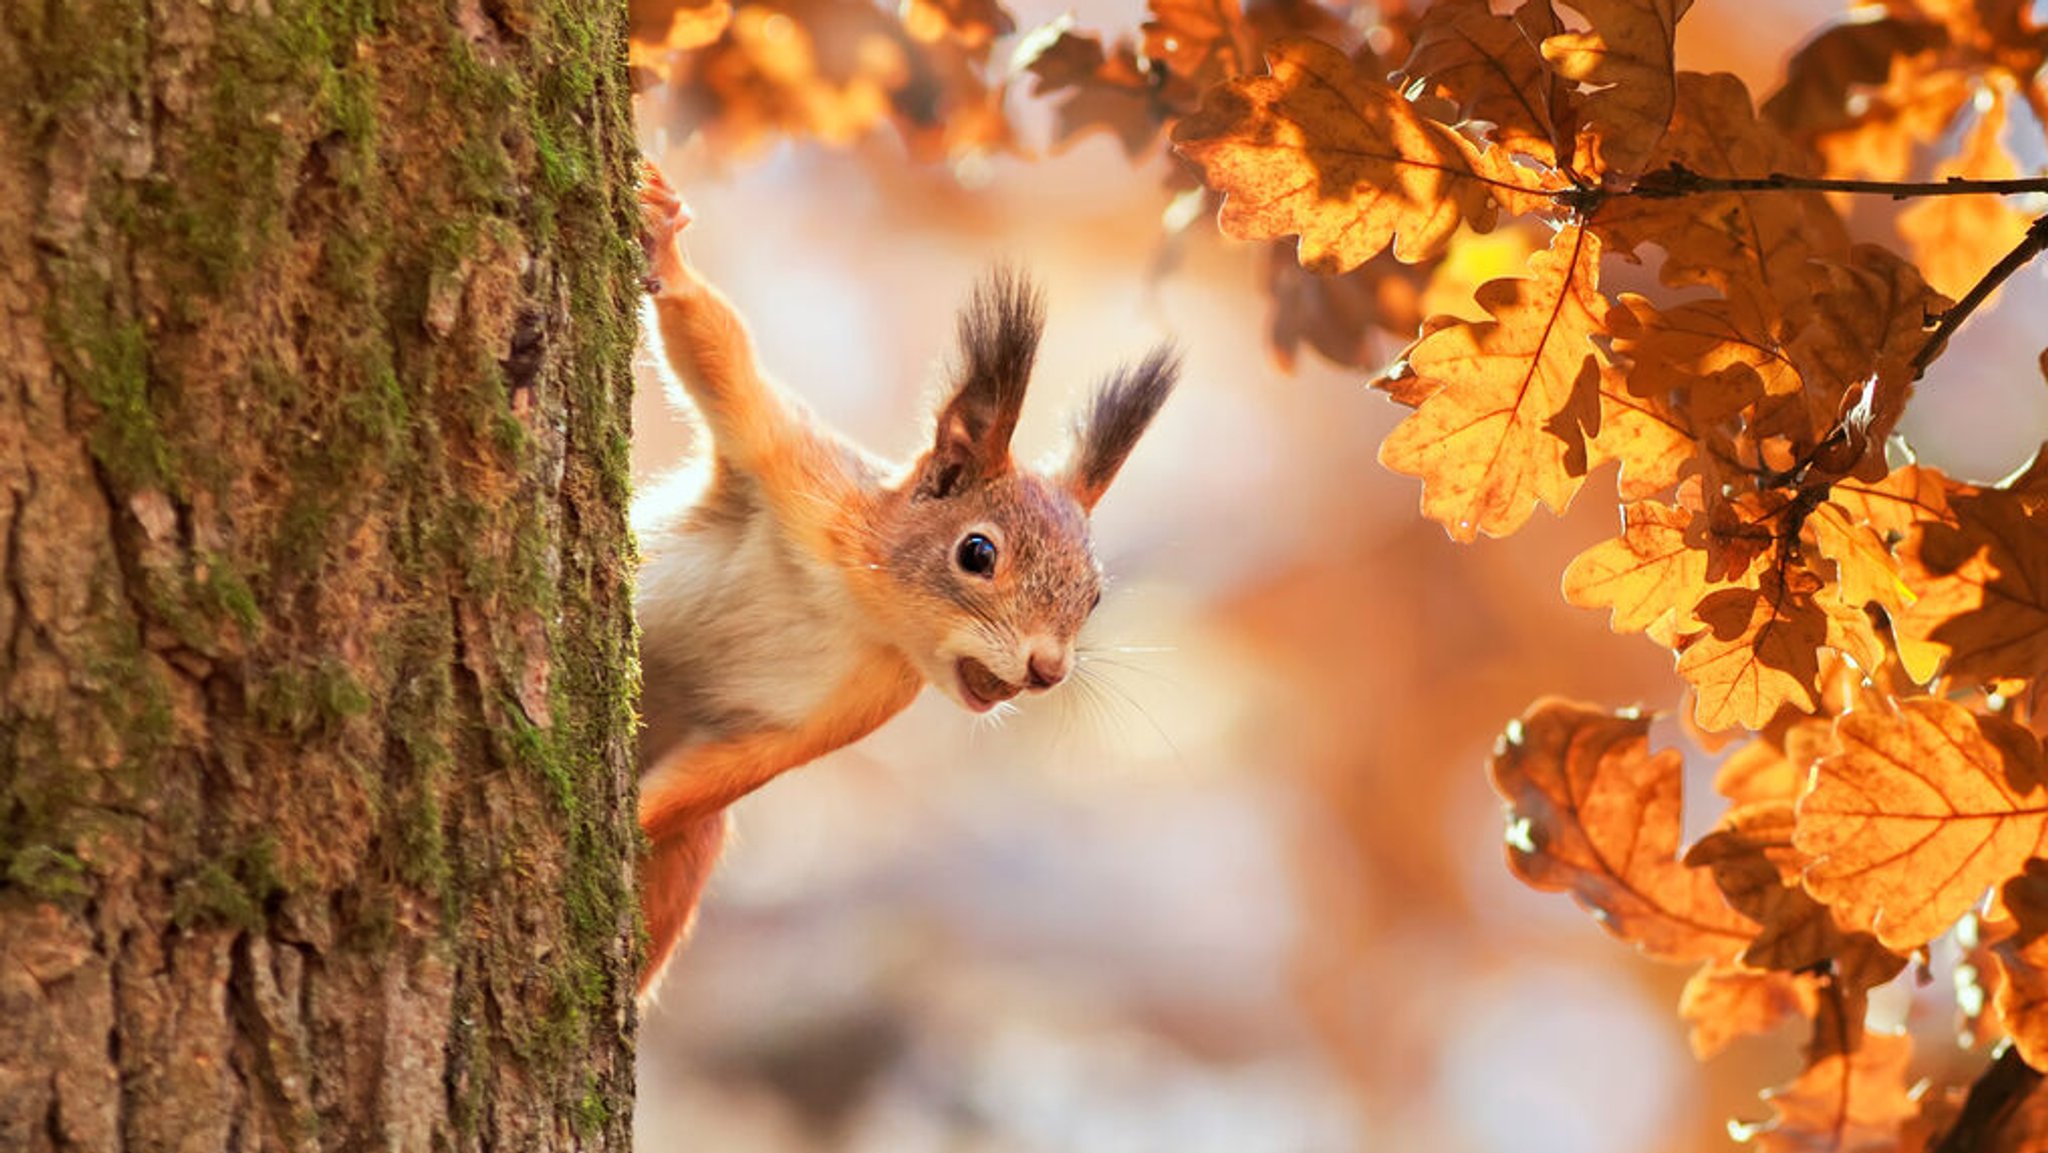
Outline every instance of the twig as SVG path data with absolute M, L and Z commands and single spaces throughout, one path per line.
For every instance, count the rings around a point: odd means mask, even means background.
M 2017 271 L 2048 248 L 2048 214 L 2032 221 L 2021 241 L 1977 281 L 1961 300 L 1943 313 L 1911 362 L 1916 381 L 1923 374 L 1930 363 L 1941 353 L 1950 337 L 1969 315 Z
M 1929 1153 L 1970 1153 L 1988 1147 L 1989 1140 L 1996 1136 L 2012 1113 L 2040 1084 L 2043 1075 L 2030 1067 L 2020 1058 L 2017 1046 L 2009 1044 L 1971 1086 L 1959 1115 Z
M 1716 177 L 1703 175 L 1677 163 L 1644 175 L 1625 195 L 1649 199 L 1665 199 L 1708 193 L 1797 190 L 1884 195 L 1896 200 L 1924 196 L 2048 193 L 2048 177 L 1978 180 L 1952 176 L 1940 181 L 1906 182 L 1807 177 L 1775 172 L 1762 177 Z

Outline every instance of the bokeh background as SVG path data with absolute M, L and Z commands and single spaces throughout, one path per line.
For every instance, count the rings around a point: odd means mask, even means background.
M 1543 693 L 1671 710 L 1679 690 L 1665 654 L 1560 601 L 1557 576 L 1572 554 L 1615 531 L 1598 477 L 1575 510 L 1504 541 L 1457 547 L 1417 514 L 1417 488 L 1375 464 L 1376 446 L 1403 411 L 1309 354 L 1287 375 L 1265 349 L 1264 252 L 1196 229 L 1172 247 L 1161 240 L 1165 166 L 1135 166 L 1103 135 L 1032 163 L 999 158 L 970 172 L 910 164 L 886 138 L 841 151 L 785 143 L 745 161 L 714 160 L 680 126 L 647 115 L 642 138 L 695 208 L 690 255 L 750 318 L 764 361 L 830 420 L 875 450 L 915 453 L 961 299 L 978 273 L 999 257 L 1025 260 L 1048 287 L 1052 313 L 1019 449 L 1056 450 L 1068 409 L 1111 366 L 1171 337 L 1187 355 L 1182 387 L 1096 514 L 1096 538 L 1114 582 L 1088 633 L 1088 681 L 1030 701 L 1001 723 L 976 720 L 932 693 L 873 737 L 778 781 L 738 806 L 739 837 L 716 877 L 694 941 L 671 967 L 642 1037 L 639 1139 L 646 1150 L 1046 1153 L 1302 1153 L 1386 1149 L 1600 1153 L 1728 1149 L 1723 1120 L 1766 1116 L 1755 1090 L 1797 1072 L 1797 1035 L 1748 1040 L 1705 1065 L 1694 1061 L 1674 1009 L 1685 972 L 1638 959 L 1562 898 L 1523 889 L 1503 866 L 1501 814 L 1481 765 L 1501 725 Z M 1925 458 L 1963 475 L 1997 476 L 2027 459 L 2048 423 L 2048 395 L 2035 368 L 2048 293 L 2035 269 L 1970 325 L 1922 388 L 1940 394 L 1907 419 Z M 1735 71 L 1759 94 L 1777 84 L 1787 54 L 1835 5 L 1704 3 L 1685 18 L 1680 66 Z M 680 461 L 690 438 L 651 385 L 638 401 L 636 454 L 643 481 Z M 1087 0 L 1074 9 L 1079 26 L 1126 30 L 1143 18 L 1136 4 Z M 1062 11 L 1029 1 L 1011 6 L 1026 29 Z M 1913 1013 L 1911 974 L 1891 996 L 1896 1014 Z M 1864 211 L 1863 235 L 1884 240 L 1882 215 Z M 1686 814 L 1692 836 L 1712 825 L 1709 809 Z M 1659 723 L 1659 743 L 1685 743 L 1675 724 Z M 1713 757 L 1686 745 L 1697 780 Z

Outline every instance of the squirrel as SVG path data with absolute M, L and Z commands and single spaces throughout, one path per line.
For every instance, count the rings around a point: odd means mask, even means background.
M 1167 344 L 1107 377 L 1079 416 L 1065 462 L 1044 472 L 1020 466 L 1009 452 L 1044 321 L 1044 296 L 1018 271 L 1001 267 L 979 282 L 958 320 L 960 355 L 928 449 L 906 464 L 892 467 L 828 428 L 758 368 L 747 326 L 727 299 L 688 264 L 678 239 L 691 217 L 658 170 L 648 164 L 639 199 L 655 340 L 710 439 L 688 472 L 636 501 L 633 519 L 643 558 L 636 598 L 643 679 L 638 818 L 648 843 L 639 886 L 650 948 L 638 987 L 643 999 L 691 926 L 701 894 L 727 836 L 729 805 L 776 776 L 859 739 L 907 706 L 927 682 L 975 714 L 1059 684 L 1075 667 L 1075 636 L 1100 600 L 1103 574 L 1092 550 L 1088 517 L 1179 378 L 1179 355 Z

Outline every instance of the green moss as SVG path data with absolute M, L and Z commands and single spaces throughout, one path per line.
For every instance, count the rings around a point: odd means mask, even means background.
M 333 735 L 348 719 L 368 713 L 373 701 L 346 664 L 329 657 L 309 667 L 293 663 L 274 670 L 257 682 L 251 694 L 250 711 L 259 724 L 269 731 L 298 741 Z
M 196 871 L 172 884 L 172 923 L 185 930 L 208 924 L 224 924 L 252 933 L 264 931 L 270 901 L 288 889 L 277 873 L 275 845 L 267 836 L 202 861 Z
M 89 871 L 84 861 L 72 853 L 48 843 L 32 843 L 24 846 L 7 861 L 4 875 L 9 882 L 39 900 L 63 903 L 71 903 L 91 895 L 93 890 L 87 879 Z
M 130 490 L 161 487 L 174 471 L 174 458 L 152 400 L 149 377 L 147 337 L 139 324 L 118 315 L 109 300 L 107 283 L 78 264 L 60 264 L 59 287 L 45 316 L 45 327 L 61 371 L 89 397 L 98 411 L 89 442 L 95 457 L 117 481 Z

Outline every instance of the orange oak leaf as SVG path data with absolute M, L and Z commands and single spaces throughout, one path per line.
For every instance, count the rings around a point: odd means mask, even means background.
M 1422 299 L 1436 261 L 1418 265 L 1401 264 L 1385 252 L 1346 274 L 1324 277 L 1301 268 L 1290 245 L 1275 243 L 1267 247 L 1267 294 L 1271 301 L 1269 347 L 1283 370 L 1292 371 L 1303 343 L 1334 364 L 1357 368 L 1384 365 L 1389 344 L 1382 333 L 1413 334 L 1423 322 Z
M 1677 22 L 1690 6 L 1692 0 L 1569 0 L 1569 6 L 1583 14 L 1590 28 L 1551 36 L 1542 43 L 1542 53 L 1565 79 L 1597 89 L 1584 100 L 1584 119 L 1594 132 L 1602 171 L 1624 180 L 1639 174 L 1661 143 L 1672 116 L 1676 99 L 1674 47 Z
M 1806 1068 L 1792 1084 L 1765 1094 L 1776 1114 L 1767 1124 L 1731 1127 L 1731 1133 L 1754 1146 L 1761 1153 L 1897 1153 L 1902 1126 L 1920 1113 L 1906 1079 L 1913 1048 L 1909 1037 L 1862 1030 L 1845 1018 L 1837 996 L 1822 996 Z
M 1146 152 L 1162 129 L 1167 110 L 1155 99 L 1155 88 L 1128 40 L 1106 49 L 1097 35 L 1072 31 L 1073 17 L 1069 13 L 1029 34 L 1014 56 L 1020 66 L 1034 77 L 1032 95 L 1045 98 L 1060 97 L 1054 107 L 1054 145 L 1061 148 L 1096 130 L 1114 134 L 1128 156 L 1135 158 Z
M 2038 1069 L 2048 1064 L 2048 859 L 2028 860 L 2022 873 L 2006 882 L 2000 895 L 2013 924 L 2013 933 L 1991 946 L 2002 975 L 1994 1000 L 1999 1019 L 2029 1065 Z
M 1302 265 L 1322 274 L 1348 271 L 1390 246 L 1402 261 L 1418 261 L 1436 254 L 1462 222 L 1485 231 L 1503 202 L 1518 212 L 1536 206 L 1537 176 L 1513 165 L 1501 149 L 1483 153 L 1455 131 L 1426 117 L 1369 68 L 1318 40 L 1287 40 L 1268 48 L 1269 74 L 1240 78 L 1207 91 L 1199 110 L 1174 128 L 1176 150 L 1196 165 L 1206 186 L 1225 195 L 1218 221 L 1225 232 L 1240 239 L 1272 239 L 1297 234 Z
M 1820 647 L 1829 641 L 1830 619 L 1813 597 L 1820 583 L 1806 574 L 1765 569 L 1755 587 L 1737 586 L 1710 592 L 1693 610 L 1706 629 L 1685 646 L 1678 663 L 1678 673 L 1695 688 L 1695 722 L 1712 731 L 1735 725 L 1759 730 L 1784 706 L 1810 712 L 1819 702 Z
M 1967 292 L 1982 274 L 2023 239 L 2028 220 L 2004 198 L 1995 196 L 1941 196 L 1922 199 L 1901 213 L 1896 224 L 1929 282 L 1944 293 L 1955 297 Z M 2004 179 L 2020 175 L 2019 166 L 2000 138 L 2006 126 L 2006 98 L 2002 89 L 1992 88 L 1990 105 L 1981 112 L 1956 156 L 1936 168 L 1935 178 Z
M 1945 42 L 1941 28 L 1928 22 L 1898 18 L 1894 12 L 1882 19 L 1847 22 L 1828 28 L 1799 49 L 1787 63 L 1785 83 L 1763 104 L 1763 114 L 1795 138 L 1807 139 L 1848 128 L 1859 120 L 1852 101 L 1866 109 L 1874 90 L 1886 85 L 1897 60 L 1915 56 Z
M 1831 502 L 1844 510 L 1852 521 L 1868 525 L 1890 545 L 1900 542 L 1912 527 L 1925 521 L 1955 522 L 1949 507 L 1949 493 L 1959 486 L 1935 468 L 1910 463 L 1890 471 L 1884 478 L 1874 482 L 1844 480 L 1831 487 Z
M 1808 861 L 1794 846 L 1794 810 L 1789 798 L 1744 806 L 1726 814 L 1715 831 L 1698 841 L 1685 856 L 1687 865 L 1708 868 L 1731 905 L 1761 926 L 1738 960 L 1753 968 L 1795 972 L 1828 964 L 1842 988 L 1860 992 L 1892 979 L 1905 967 L 1905 959 L 1881 946 L 1870 934 L 1842 927 L 1831 911 L 1801 888 L 1801 874 Z
M 1689 978 L 1680 996 L 1679 1014 L 1689 1027 L 1689 1042 L 1697 1058 L 1705 1060 L 1717 1054 L 1739 1037 L 1766 1033 L 1794 1017 L 1812 1017 L 1816 1008 L 1815 978 L 1790 973 L 1760 970 L 1722 961 L 1708 961 Z
M 2032 678 L 2048 674 L 2048 547 L 2048 514 L 2041 497 L 2019 486 L 1957 492 L 1948 499 L 1954 524 L 1931 521 L 1921 524 L 1900 550 L 1902 573 L 1917 599 L 1896 618 L 1895 625 L 1902 644 L 1925 644 L 1948 676 L 1988 681 L 2003 678 Z
M 1647 717 L 1606 712 L 1588 705 L 1548 698 L 1534 703 L 1496 745 L 1489 767 L 1492 784 L 1509 805 L 1509 865 L 1522 880 L 1540 889 L 1570 892 L 1609 932 L 1653 956 L 1669 959 L 1730 958 L 1746 944 L 1756 928 L 1726 904 L 1706 871 L 1689 869 L 1678 861 L 1682 757 L 1674 748 L 1650 754 Z
M 1416 393 L 1426 394 L 1419 407 L 1382 442 L 1380 459 L 1389 469 L 1424 480 L 1422 510 L 1459 541 L 1510 534 L 1527 521 L 1537 503 L 1562 512 L 1576 493 L 1589 469 L 1587 438 L 1598 431 L 1600 358 L 1593 339 L 1601 333 L 1607 305 L 1597 288 L 1598 240 L 1578 228 L 1566 228 L 1530 264 L 1531 277 L 1496 280 L 1481 287 L 1476 299 L 1494 319 L 1480 323 L 1454 322 L 1431 332 L 1409 350 L 1403 364 Z
M 1732 417 L 1765 395 L 1780 396 L 1797 393 L 1803 385 L 1797 370 L 1769 335 L 1745 331 L 1737 324 L 1727 300 L 1692 301 L 1662 311 L 1640 296 L 1624 293 L 1612 321 L 1617 356 L 1628 362 L 1627 387 L 1633 395 L 1648 396 L 1672 395 L 1697 422 L 1710 423 Z
M 1684 508 L 1640 500 L 1625 507 L 1623 534 L 1580 553 L 1567 567 L 1561 580 L 1564 599 L 1580 608 L 1611 608 L 1610 628 L 1617 632 L 1641 632 L 1676 614 L 1688 613 L 1706 591 L 1706 554 L 1687 537 L 1693 514 Z
M 1667 253 L 1659 277 L 1671 286 L 1710 285 L 1730 302 L 1732 320 L 1740 332 L 1756 335 L 1777 334 L 1787 315 L 1795 315 L 1807 304 L 1806 261 L 1816 257 L 1837 257 L 1849 250 L 1847 234 L 1837 213 L 1820 193 L 1773 190 L 1765 192 L 1724 193 L 1673 198 L 1611 197 L 1598 208 L 1591 223 L 1617 252 L 1652 243 Z M 1812 159 L 1754 114 L 1746 88 L 1732 75 L 1681 73 L 1672 124 L 1652 162 L 1658 170 L 1669 164 L 1716 176 L 1758 176 L 1779 172 L 1804 176 L 1814 168 Z
M 1833 502 L 1824 502 L 1808 518 L 1806 524 L 1813 534 L 1817 553 L 1836 564 L 1835 578 L 1824 592 L 1845 607 L 1859 607 L 1876 603 L 1895 616 L 1913 597 L 1900 576 L 1896 561 L 1874 528 L 1853 519 L 1849 510 Z
M 1563 29 L 1549 3 L 1526 3 L 1509 15 L 1494 15 L 1487 0 L 1440 0 L 1424 11 L 1413 32 L 1413 46 L 1402 72 L 1452 104 L 1461 118 L 1489 123 L 1488 137 L 1498 145 L 1553 167 L 1569 155 L 1576 129 L 1576 99 L 1572 88 L 1540 53 L 1539 44 Z
M 1837 752 L 1817 764 L 1813 787 L 1799 805 L 1794 844 L 1812 860 L 1805 873 L 1806 888 L 1850 925 L 1872 931 L 1888 948 L 1911 951 L 1945 931 L 1991 888 L 2017 872 L 2027 858 L 2039 852 L 2048 822 L 2048 788 L 2042 787 L 2040 742 L 2002 718 L 1975 716 L 1957 704 L 1937 698 L 1907 698 L 1891 712 L 1858 711 L 1837 720 Z
M 1146 59 L 1162 63 L 1170 75 L 1194 93 L 1249 70 L 1242 13 L 1236 0 L 1147 0 L 1151 18 L 1142 25 L 1142 51 Z
M 1832 749 L 1832 722 L 1826 718 L 1803 717 L 1776 731 L 1764 734 L 1732 751 L 1716 772 L 1715 790 L 1737 807 L 1775 801 L 1793 802 L 1804 790 L 1811 765 Z
M 1645 499 L 1677 484 L 1700 448 L 1688 418 L 1663 398 L 1637 396 L 1629 391 L 1624 373 L 1612 363 L 1603 365 L 1600 380 L 1600 422 L 1589 446 L 1589 470 L 1596 470 L 1613 461 L 1620 464 L 1616 491 L 1623 502 Z

